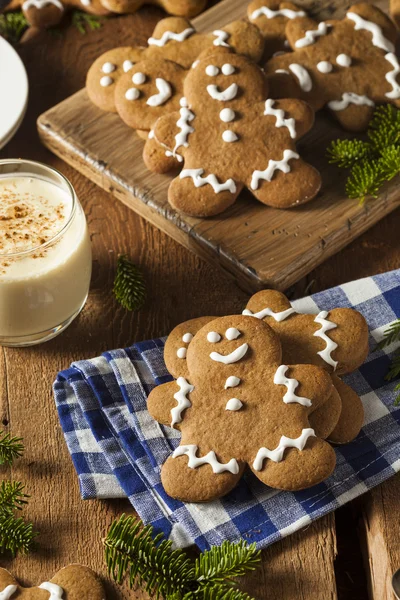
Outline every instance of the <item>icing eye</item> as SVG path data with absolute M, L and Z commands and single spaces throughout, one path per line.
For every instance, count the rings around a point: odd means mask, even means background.
M 177 350 L 177 354 L 178 358 L 182 359 L 186 358 L 187 350 L 186 348 L 182 347 Z
M 237 329 L 233 327 L 226 329 L 225 335 L 226 339 L 230 340 L 231 341 L 237 339 L 241 334 L 241 332 Z
M 126 99 L 131 101 L 135 100 L 139 98 L 140 94 L 139 90 L 135 88 L 131 88 L 126 91 L 125 96 Z
M 124 72 L 128 72 L 134 65 L 134 63 L 133 62 L 129 60 L 125 60 L 122 67 Z
M 317 64 L 317 68 L 319 72 L 326 74 L 331 72 L 333 68 L 332 64 L 330 62 L 326 61 L 322 61 Z
M 116 69 L 116 65 L 110 62 L 107 62 L 103 64 L 102 68 L 102 72 L 106 74 L 108 74 L 112 72 Z
M 243 404 L 239 399 L 235 398 L 231 398 L 227 403 L 226 406 L 226 410 L 233 411 L 237 411 L 241 409 L 243 405 Z
M 336 57 L 336 62 L 339 66 L 346 67 L 350 67 L 352 63 L 352 61 L 351 57 L 347 55 L 342 53 Z
M 132 82 L 136 85 L 138 85 L 143 84 L 146 80 L 146 75 L 140 72 L 138 72 L 134 74 L 132 78 Z
M 223 74 L 227 76 L 231 75 L 235 72 L 235 68 L 233 65 L 229 64 L 224 64 L 221 69 Z
M 103 76 L 100 80 L 100 84 L 102 87 L 106 87 L 110 86 L 113 82 L 113 80 L 111 77 L 107 76 Z
M 216 343 L 220 341 L 221 339 L 221 335 L 215 332 L 209 332 L 207 335 L 207 340 L 211 343 Z
M 182 338 L 182 341 L 185 343 L 190 343 L 192 341 L 193 337 L 194 336 L 190 333 L 185 333 Z
M 205 70 L 206 74 L 209 76 L 215 76 L 219 74 L 219 68 L 213 65 L 208 65 Z

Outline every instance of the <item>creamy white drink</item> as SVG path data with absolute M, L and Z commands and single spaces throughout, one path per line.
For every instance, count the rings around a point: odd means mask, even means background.
M 11 345 L 28 345 L 49 339 L 66 327 L 80 311 L 86 301 L 91 277 L 91 251 L 85 216 L 71 186 L 60 174 L 41 165 L 25 173 L 21 170 L 17 173 L 2 172 L 0 160 L 0 344 Z M 32 166 L 36 163 L 25 163 Z

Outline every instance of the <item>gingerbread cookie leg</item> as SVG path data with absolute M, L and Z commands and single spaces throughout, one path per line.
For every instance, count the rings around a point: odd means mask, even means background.
M 363 424 L 364 418 L 364 409 L 360 398 L 351 388 L 335 375 L 332 378 L 334 385 L 340 396 L 342 401 L 342 411 L 338 422 L 335 428 L 328 436 L 329 441 L 335 444 L 343 444 L 352 441 L 359 433 Z
M 341 100 L 333 100 L 328 103 L 327 106 L 331 113 L 345 130 L 355 132 L 361 132 L 366 130 L 371 119 L 375 106 L 374 102 L 367 99 L 363 100 L 369 104 L 362 106 L 351 102 L 358 101 L 355 94 L 347 93 L 344 93 Z

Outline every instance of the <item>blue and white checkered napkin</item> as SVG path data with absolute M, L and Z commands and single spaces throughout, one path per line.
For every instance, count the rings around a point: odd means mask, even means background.
M 157 532 L 161 531 L 178 546 L 183 547 L 195 542 L 201 549 L 220 544 L 226 539 L 236 541 L 242 538 L 254 542 L 261 548 L 297 530 L 367 491 L 400 470 L 400 409 L 394 406 L 394 384 L 384 380 L 395 345 L 370 354 L 364 366 L 344 379 L 361 396 L 365 410 L 365 424 L 358 438 L 351 443 L 337 448 L 337 468 L 328 480 L 310 489 L 294 493 L 276 491 L 264 486 L 250 472 L 242 479 L 237 488 L 223 499 L 206 504 L 183 503 L 166 496 L 160 481 L 160 467 L 179 442 L 179 433 L 156 423 L 146 410 L 146 397 L 155 385 L 171 380 L 163 361 L 163 338 L 132 345 L 129 349 L 106 352 L 96 359 L 76 362 L 68 369 L 59 374 L 54 385 L 55 399 L 65 439 L 78 475 L 83 498 L 106 498 L 127 496 L 144 522 L 153 524 Z M 294 307 L 301 312 L 315 312 L 340 307 L 354 307 L 366 317 L 370 330 L 370 348 L 374 349 L 386 326 L 400 316 L 400 269 L 389 273 L 349 283 L 295 302 Z

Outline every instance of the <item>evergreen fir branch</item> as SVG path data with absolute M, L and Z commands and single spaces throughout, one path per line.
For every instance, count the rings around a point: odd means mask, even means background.
M 400 172 L 400 146 L 390 145 L 383 150 L 379 161 L 382 169 L 382 173 L 386 181 L 390 181 L 394 177 Z
M 15 437 L 11 437 L 10 434 L 0 431 L 0 465 L 6 464 L 10 467 L 15 459 L 21 457 L 24 450 L 24 447 L 22 443 L 22 438 Z
M 378 349 L 383 349 L 391 344 L 396 341 L 400 341 L 400 319 L 397 320 L 390 324 L 385 330 L 383 334 L 384 336 L 378 345 Z
M 118 259 L 116 275 L 115 278 L 113 291 L 118 302 L 126 309 L 131 311 L 140 309 L 143 305 L 146 293 L 144 279 L 142 274 L 136 265 L 133 264 L 126 255 L 121 255 Z
M 243 576 L 246 572 L 255 570 L 260 561 L 260 552 L 256 550 L 256 544 L 247 545 L 243 540 L 234 546 L 226 540 L 221 546 L 216 546 L 200 555 L 195 564 L 195 578 L 199 581 L 208 583 L 219 583 L 233 577 Z
M 349 198 L 358 199 L 361 205 L 364 203 L 367 196 L 377 197 L 380 188 L 385 180 L 385 174 L 383 173 L 381 164 L 379 160 L 372 160 L 370 161 L 365 161 L 360 164 L 355 164 L 352 168 L 346 184 L 346 193 Z
M 72 23 L 81 34 L 84 35 L 86 34 L 88 30 L 99 30 L 102 26 L 102 17 L 84 12 L 79 10 L 74 10 L 72 13 L 72 17 L 71 19 Z
M 337 140 L 333 140 L 328 148 L 327 153 L 330 164 L 336 163 L 340 168 L 350 168 L 358 161 L 365 158 L 371 154 L 371 146 L 366 142 L 355 139 L 339 139 Z
M 37 534 L 33 529 L 32 523 L 27 522 L 26 523 L 22 517 L 17 518 L 13 515 L 0 517 L 0 554 L 9 551 L 14 556 L 18 553 L 24 554 L 28 553 L 31 548 Z
M 162 533 L 152 538 L 153 528 L 149 525 L 144 528 L 142 523 L 135 518 L 122 515 L 120 519 L 112 524 L 104 541 L 106 562 L 109 573 L 119 585 L 127 576 L 131 587 L 137 584 L 143 587 L 150 596 L 162 597 L 168 600 L 252 600 L 248 595 L 236 587 L 236 582 L 231 579 L 256 568 L 260 558 L 260 552 L 256 550 L 255 544 L 248 546 L 243 540 L 237 544 L 225 541 L 221 547 L 214 547 L 204 553 L 194 562 L 181 550 L 172 550 L 172 542 L 163 539 Z
M 400 376 L 400 349 L 392 356 L 391 363 L 388 373 L 386 374 L 385 378 L 388 382 Z
M 392 105 L 388 104 L 376 108 L 370 123 L 368 131 L 368 135 L 372 147 L 377 154 L 384 152 L 387 147 L 398 143 L 400 138 L 400 111 Z
M 0 518 L 5 516 L 7 517 L 13 515 L 15 510 L 21 510 L 26 503 L 29 496 L 24 493 L 25 486 L 19 482 L 2 481 L 0 485 Z
M 5 14 L 0 14 L 0 35 L 2 36 L 13 45 L 17 44 L 20 40 L 23 34 L 29 25 L 27 20 L 21 10 L 16 12 L 9 12 Z

